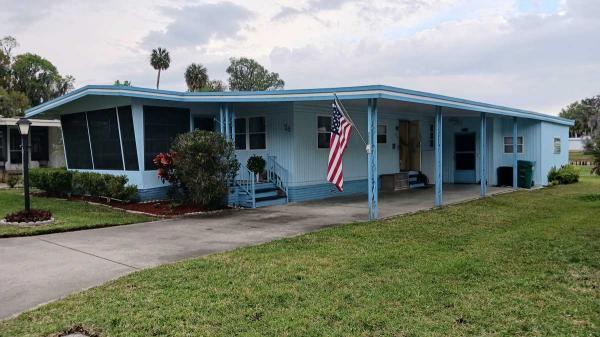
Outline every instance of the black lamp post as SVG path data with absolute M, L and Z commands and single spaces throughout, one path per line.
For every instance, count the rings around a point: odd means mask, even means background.
M 26 212 L 30 212 L 30 206 L 29 183 L 29 147 L 28 136 L 30 131 L 31 123 L 28 119 L 23 117 L 19 119 L 16 123 L 19 129 L 22 139 L 22 158 L 23 174 L 24 196 L 24 204 Z

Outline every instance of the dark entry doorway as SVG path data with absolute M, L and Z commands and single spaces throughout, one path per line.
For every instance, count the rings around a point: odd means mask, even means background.
M 194 117 L 193 121 L 194 125 L 193 129 L 195 130 L 200 129 L 198 130 L 211 131 L 215 131 L 215 123 L 214 118 L 210 117 Z
M 454 183 L 476 183 L 476 137 L 475 133 L 457 133 L 455 136 L 455 162 Z

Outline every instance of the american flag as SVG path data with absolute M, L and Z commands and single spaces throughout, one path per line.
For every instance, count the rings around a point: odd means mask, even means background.
M 333 101 L 332 108 L 331 132 L 330 143 L 330 149 L 327 174 L 327 180 L 336 186 L 339 191 L 343 191 L 343 171 L 342 158 L 348 143 L 352 129 L 352 125 L 346 118 L 338 105 L 337 99 Z

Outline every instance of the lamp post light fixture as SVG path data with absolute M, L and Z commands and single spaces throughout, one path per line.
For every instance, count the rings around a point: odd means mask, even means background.
M 29 143 L 28 138 L 30 131 L 31 125 L 32 123 L 26 118 L 23 117 L 18 120 L 16 124 L 18 127 L 22 140 L 22 159 L 23 175 L 24 197 L 24 204 L 26 212 L 30 212 L 30 206 L 29 183 Z

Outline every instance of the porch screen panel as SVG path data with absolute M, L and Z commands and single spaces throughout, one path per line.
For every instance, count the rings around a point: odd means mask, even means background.
M 0 126 L 0 161 L 4 161 L 3 162 L 7 160 L 7 127 L 5 126 Z
M 31 127 L 30 134 L 31 132 L 31 160 L 36 161 L 49 161 L 49 131 L 47 127 Z
M 239 119 L 235 119 L 235 146 L 236 150 L 246 150 L 247 146 L 246 145 L 246 136 L 247 132 L 246 123 L 246 119 L 244 118 L 237 118 Z
M 96 169 L 119 170 L 123 170 L 123 164 L 121 152 L 121 147 L 119 139 L 119 131 L 117 122 L 116 109 L 107 109 L 92 111 L 87 113 L 88 122 L 95 168 Z
M 17 128 L 9 128 L 10 144 L 10 162 L 13 164 L 20 164 L 22 163 L 21 140 L 21 136 Z
M 134 128 L 133 123 L 131 106 L 125 106 L 121 107 L 118 107 L 118 113 L 119 121 L 121 132 L 121 139 L 122 143 L 125 166 L 125 170 L 134 170 L 134 171 L 139 169 L 137 154 L 137 148 L 135 140 Z
M 92 159 L 90 151 L 90 147 L 85 113 L 75 113 L 61 116 L 61 122 L 64 138 L 67 164 L 70 169 L 92 169 Z
M 190 131 L 190 116 L 189 109 L 166 107 L 144 106 L 144 162 L 145 170 L 156 170 L 153 160 L 158 153 L 164 152 L 168 151 L 174 138 L 178 135 Z

